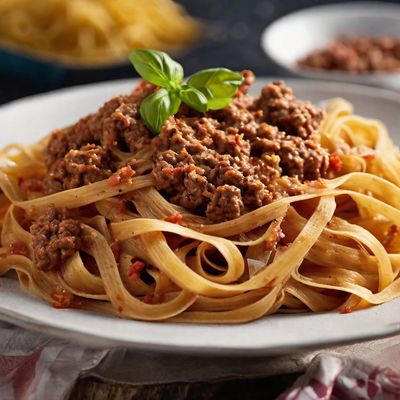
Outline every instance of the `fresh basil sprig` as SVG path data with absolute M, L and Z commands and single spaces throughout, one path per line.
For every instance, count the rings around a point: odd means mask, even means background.
M 178 110 L 181 102 L 200 112 L 224 108 L 231 102 L 243 80 L 240 73 L 224 68 L 214 68 L 202 70 L 194 74 L 183 84 L 184 74 L 182 66 L 165 53 L 160 51 L 145 49 L 139 49 L 130 53 L 129 58 L 139 75 L 145 80 L 161 87 L 142 101 L 140 108 L 141 117 L 150 130 L 155 134 L 159 133 L 163 125 L 170 115 L 174 115 Z

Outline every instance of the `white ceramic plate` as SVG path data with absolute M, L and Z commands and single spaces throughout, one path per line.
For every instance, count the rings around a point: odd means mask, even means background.
M 379 2 L 349 2 L 345 3 L 324 5 L 303 9 L 280 18 L 267 27 L 261 37 L 261 45 L 266 54 L 279 66 L 293 74 L 314 79 L 344 81 L 379 86 L 391 89 L 400 90 L 400 73 L 379 73 L 354 74 L 337 71 L 323 71 L 302 69 L 297 66 L 297 61 L 316 49 L 325 47 L 331 41 L 339 37 L 348 35 L 373 37 L 380 36 L 399 37 L 400 27 L 400 5 L 391 3 Z
M 42 301 L 32 297 L 19 288 L 17 282 L 11 277 L 0 278 L 0 319 L 28 328 L 67 339 L 81 341 L 93 346 L 123 346 L 140 349 L 166 350 L 175 352 L 240 355 L 249 355 L 283 354 L 306 349 L 364 340 L 400 333 L 400 300 L 349 314 L 332 313 L 295 315 L 274 315 L 244 325 L 210 325 L 154 323 L 126 320 L 78 310 L 57 310 Z M 134 86 L 134 81 L 117 81 L 74 88 L 28 98 L 0 107 L 0 146 L 6 145 L 10 142 L 31 143 L 55 128 L 62 127 L 95 110 L 107 99 L 113 95 L 129 92 Z M 366 116 L 374 116 L 385 121 L 395 139 L 400 142 L 399 128 L 400 124 L 400 94 L 353 85 L 289 80 L 298 97 L 316 101 L 342 96 L 354 103 L 357 112 Z M 271 79 L 259 79 L 253 93 L 259 92 L 261 86 Z

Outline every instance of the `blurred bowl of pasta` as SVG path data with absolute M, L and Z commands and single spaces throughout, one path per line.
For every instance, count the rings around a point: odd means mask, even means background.
M 400 90 L 400 4 L 381 2 L 349 2 L 347 3 L 321 5 L 300 10 L 284 16 L 276 20 L 265 29 L 261 37 L 261 46 L 267 56 L 271 60 L 285 72 L 295 76 L 324 80 L 329 80 L 349 82 Z
M 128 63 L 127 55 L 133 48 L 151 48 L 167 51 L 175 54 L 186 50 L 198 40 L 202 32 L 203 24 L 189 15 L 183 7 L 171 0 L 0 0 L 0 71 L 25 74 L 56 80 L 70 70 L 103 70 L 121 67 Z

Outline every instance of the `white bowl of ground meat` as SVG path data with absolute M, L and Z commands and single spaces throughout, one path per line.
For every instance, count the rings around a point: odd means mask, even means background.
M 352 82 L 400 90 L 400 6 L 392 3 L 372 2 L 356 2 L 320 6 L 304 9 L 278 19 L 265 29 L 261 39 L 261 46 L 270 59 L 291 74 L 309 78 Z

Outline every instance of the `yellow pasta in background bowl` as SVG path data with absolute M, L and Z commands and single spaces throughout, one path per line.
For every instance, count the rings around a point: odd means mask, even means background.
M 128 53 L 133 48 L 147 47 L 172 51 L 177 51 L 187 47 L 198 39 L 201 29 L 201 24 L 187 14 L 181 6 L 170 0 L 0 0 L 0 47 L 10 50 L 25 53 L 36 58 L 47 60 L 70 66 L 91 67 L 102 67 L 112 65 L 124 64 Z

